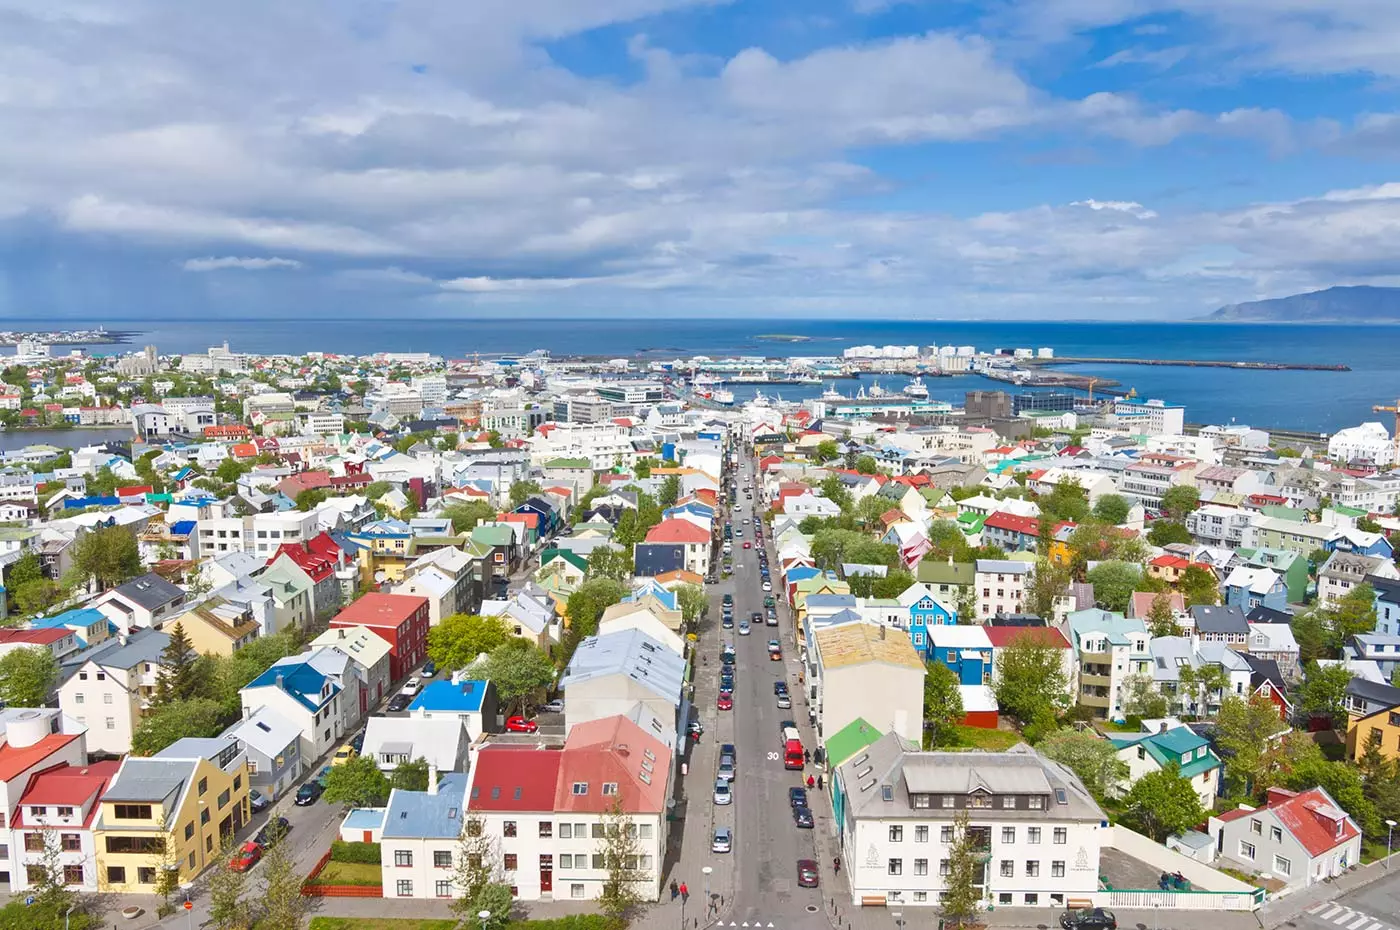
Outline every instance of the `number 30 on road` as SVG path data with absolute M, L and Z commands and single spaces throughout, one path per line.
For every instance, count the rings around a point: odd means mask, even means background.
M 771 751 L 767 753 L 768 759 L 772 761 L 777 761 L 780 757 L 779 753 L 775 751 Z

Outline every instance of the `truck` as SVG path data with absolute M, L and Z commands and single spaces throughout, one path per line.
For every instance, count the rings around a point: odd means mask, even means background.
M 789 769 L 801 770 L 804 766 L 804 758 L 800 735 L 795 727 L 788 726 L 783 728 L 781 734 L 784 768 Z

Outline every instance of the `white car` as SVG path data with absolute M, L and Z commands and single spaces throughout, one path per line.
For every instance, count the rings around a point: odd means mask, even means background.
M 730 853 L 732 846 L 732 831 L 727 827 L 716 827 L 714 833 L 712 844 L 712 852 L 717 853 Z
M 728 805 L 732 803 L 733 795 L 730 781 L 723 779 L 717 779 L 715 784 L 713 802 L 717 805 Z
M 565 704 L 563 700 L 559 699 L 554 699 L 541 706 L 539 710 L 543 712 L 552 713 L 563 713 L 565 709 Z
M 764 579 L 761 587 L 764 592 L 772 592 L 772 587 L 770 582 L 768 579 Z
M 407 696 L 413 696 L 417 694 L 421 688 L 421 680 L 415 676 L 409 678 L 401 688 L 400 693 Z
M 739 622 L 738 630 L 738 634 L 742 636 L 751 635 L 751 627 L 749 621 L 744 620 Z

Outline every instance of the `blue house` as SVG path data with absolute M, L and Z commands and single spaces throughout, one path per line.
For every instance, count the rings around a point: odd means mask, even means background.
M 1372 577 L 1367 580 L 1374 588 L 1377 620 L 1375 632 L 1386 635 L 1400 635 L 1400 581 Z
M 977 685 L 990 684 L 993 664 L 993 646 L 984 628 L 980 626 L 935 626 L 928 629 L 931 659 L 953 670 L 961 685 Z
M 1277 610 L 1286 610 L 1288 594 L 1287 585 L 1283 577 L 1269 568 L 1245 566 L 1241 565 L 1232 570 L 1222 585 L 1226 605 L 1238 607 L 1245 613 L 1261 606 Z
M 905 590 L 897 599 L 901 607 L 908 612 L 907 625 L 912 644 L 926 662 L 930 657 L 931 642 L 930 635 L 931 628 L 943 626 L 955 626 L 957 622 L 957 610 L 941 601 L 928 584 L 916 583 Z

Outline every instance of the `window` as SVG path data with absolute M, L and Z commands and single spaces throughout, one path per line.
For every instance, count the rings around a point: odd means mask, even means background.
M 559 834 L 559 838 L 564 839 L 572 839 L 572 825 L 566 822 L 560 823 Z
M 207 825 L 210 821 L 210 813 L 207 808 L 201 810 L 200 819 L 201 825 Z
M 1025 905 L 1030 906 L 1034 906 L 1038 904 L 1038 894 L 1034 893 L 1027 893 L 1024 897 Z
M 1001 799 L 1001 807 L 1004 809 L 1015 809 L 1016 805 L 1016 800 L 1014 796 L 1006 796 Z
M 603 870 L 605 867 L 605 858 L 603 854 L 594 853 L 592 857 L 591 867 L 595 870 Z
M 949 810 L 955 806 L 955 798 L 952 796 L 943 796 L 941 802 L 942 807 Z
M 1275 855 L 1273 869 L 1277 874 L 1288 875 L 1291 873 L 1291 862 L 1286 858 Z
M 513 838 L 517 836 L 517 823 L 514 821 L 503 821 L 503 836 L 509 838 Z
M 1025 873 L 1026 877 L 1038 877 L 1039 875 L 1040 862 L 1037 860 L 1027 860 L 1025 864 Z
M 1239 842 L 1239 852 L 1242 857 L 1251 860 L 1255 859 L 1256 851 L 1254 844 L 1243 841 Z
M 1038 845 L 1041 841 L 1041 828 L 1037 827 L 1029 827 L 1027 830 L 1027 841 L 1029 844 Z
M 1014 860 L 1001 860 L 999 865 L 1001 877 L 1008 878 L 1014 877 Z
M 1001 842 L 1006 843 L 1016 843 L 1016 831 L 1015 827 L 1002 827 Z
M 929 840 L 929 827 L 926 825 L 920 825 L 915 827 L 915 843 L 927 843 Z
M 217 803 L 220 810 L 228 804 L 230 799 L 230 790 L 226 789 L 219 794 Z
M 84 880 L 84 873 L 82 865 L 65 865 L 63 869 L 64 881 L 65 885 L 82 884 Z
M 413 881 L 406 879 L 399 879 L 396 883 L 396 894 L 400 897 L 411 897 L 413 892 Z
M 115 819 L 148 820 L 152 818 L 152 805 L 115 804 L 114 809 Z
M 1028 798 L 1028 808 L 1032 810 L 1043 810 L 1045 806 L 1045 800 L 1044 796 L 1034 795 Z
M 943 877 L 948 877 L 950 870 L 950 860 L 946 859 L 941 859 L 939 865 L 939 875 Z
M 903 825 L 891 825 L 889 828 L 889 841 L 893 843 L 898 842 L 902 842 L 903 838 Z
M 969 807 L 976 809 L 988 809 L 992 807 L 992 798 L 981 795 L 973 795 L 968 797 Z
M 394 850 L 394 863 L 395 867 L 411 867 L 413 863 L 413 856 L 411 850 Z
M 516 854 L 508 853 L 503 856 L 503 868 L 507 871 L 513 871 L 517 869 L 518 865 L 518 858 Z
M 926 876 L 928 873 L 928 860 L 923 858 L 914 859 L 914 874 L 917 876 Z
M 617 794 L 618 784 L 614 782 L 604 782 L 602 785 L 602 793 L 604 796 L 608 796 Z
M 1063 845 L 1067 843 L 1067 828 L 1061 827 L 1053 829 L 1053 843 L 1056 845 Z
M 213 844 L 213 840 L 212 836 L 206 836 L 205 838 L 206 852 L 212 852 Z
M 441 898 L 448 898 L 452 897 L 452 888 L 451 881 L 447 880 L 439 880 L 435 882 L 435 896 Z
M 114 884 L 124 884 L 126 881 L 125 867 L 119 866 L 109 866 L 107 869 L 107 882 Z
M 560 869 L 569 869 L 573 867 L 573 862 L 574 856 L 571 854 L 559 854 L 559 865 Z
M 588 784 L 585 782 L 575 782 L 572 786 L 572 794 L 578 796 L 586 795 L 588 792 Z
M 108 835 L 106 839 L 106 852 L 111 853 L 161 854 L 164 850 L 163 836 L 143 836 L 137 837 L 115 836 Z
M 1260 820 L 1255 818 L 1251 819 L 1250 826 L 1251 833 L 1258 835 L 1262 835 L 1262 824 Z
M 144 884 L 154 884 L 156 879 L 156 869 L 153 867 L 138 867 L 137 872 L 138 882 Z
M 912 796 L 912 806 L 917 809 L 927 809 L 931 807 L 931 799 L 929 795 L 925 794 L 916 794 Z
M 950 825 L 945 825 L 940 827 L 940 842 L 944 844 L 950 844 L 953 840 L 953 827 Z
M 585 896 L 585 886 L 580 883 L 574 883 L 570 885 L 570 897 L 574 899 L 583 899 Z
M 1270 829 L 1270 839 L 1274 842 L 1282 842 L 1282 831 L 1280 827 L 1276 826 L 1272 826 Z
M 927 903 L 927 892 L 923 891 L 915 891 L 913 894 L 913 901 L 916 903 Z
M 651 839 L 653 834 L 653 826 L 647 822 L 643 824 L 637 825 L 638 829 L 638 836 L 643 839 Z
M 539 838 L 552 838 L 553 834 L 553 821 L 541 821 L 538 826 L 538 834 Z
M 1011 905 L 1013 902 L 1013 895 L 1010 893 L 1003 892 L 998 894 L 998 903 L 1004 905 Z
M 114 718 L 109 717 L 104 719 L 105 728 L 108 730 L 115 730 L 115 722 Z
M 598 839 L 604 838 L 605 834 L 603 823 L 593 823 L 591 826 L 591 838 Z M 578 839 L 578 832 L 576 828 L 575 835 Z
M 452 856 L 450 851 L 438 850 L 433 852 L 433 864 L 435 868 L 452 868 Z
M 233 790 L 240 790 L 242 785 L 242 779 L 241 775 L 235 775 L 233 781 Z
M 84 695 L 81 693 L 77 693 L 74 695 L 75 699 L 75 703 L 80 704 L 84 704 Z M 80 677 L 86 678 L 85 674 Z
M 889 875 L 902 875 L 902 859 L 894 858 L 888 859 L 888 866 L 887 870 Z

